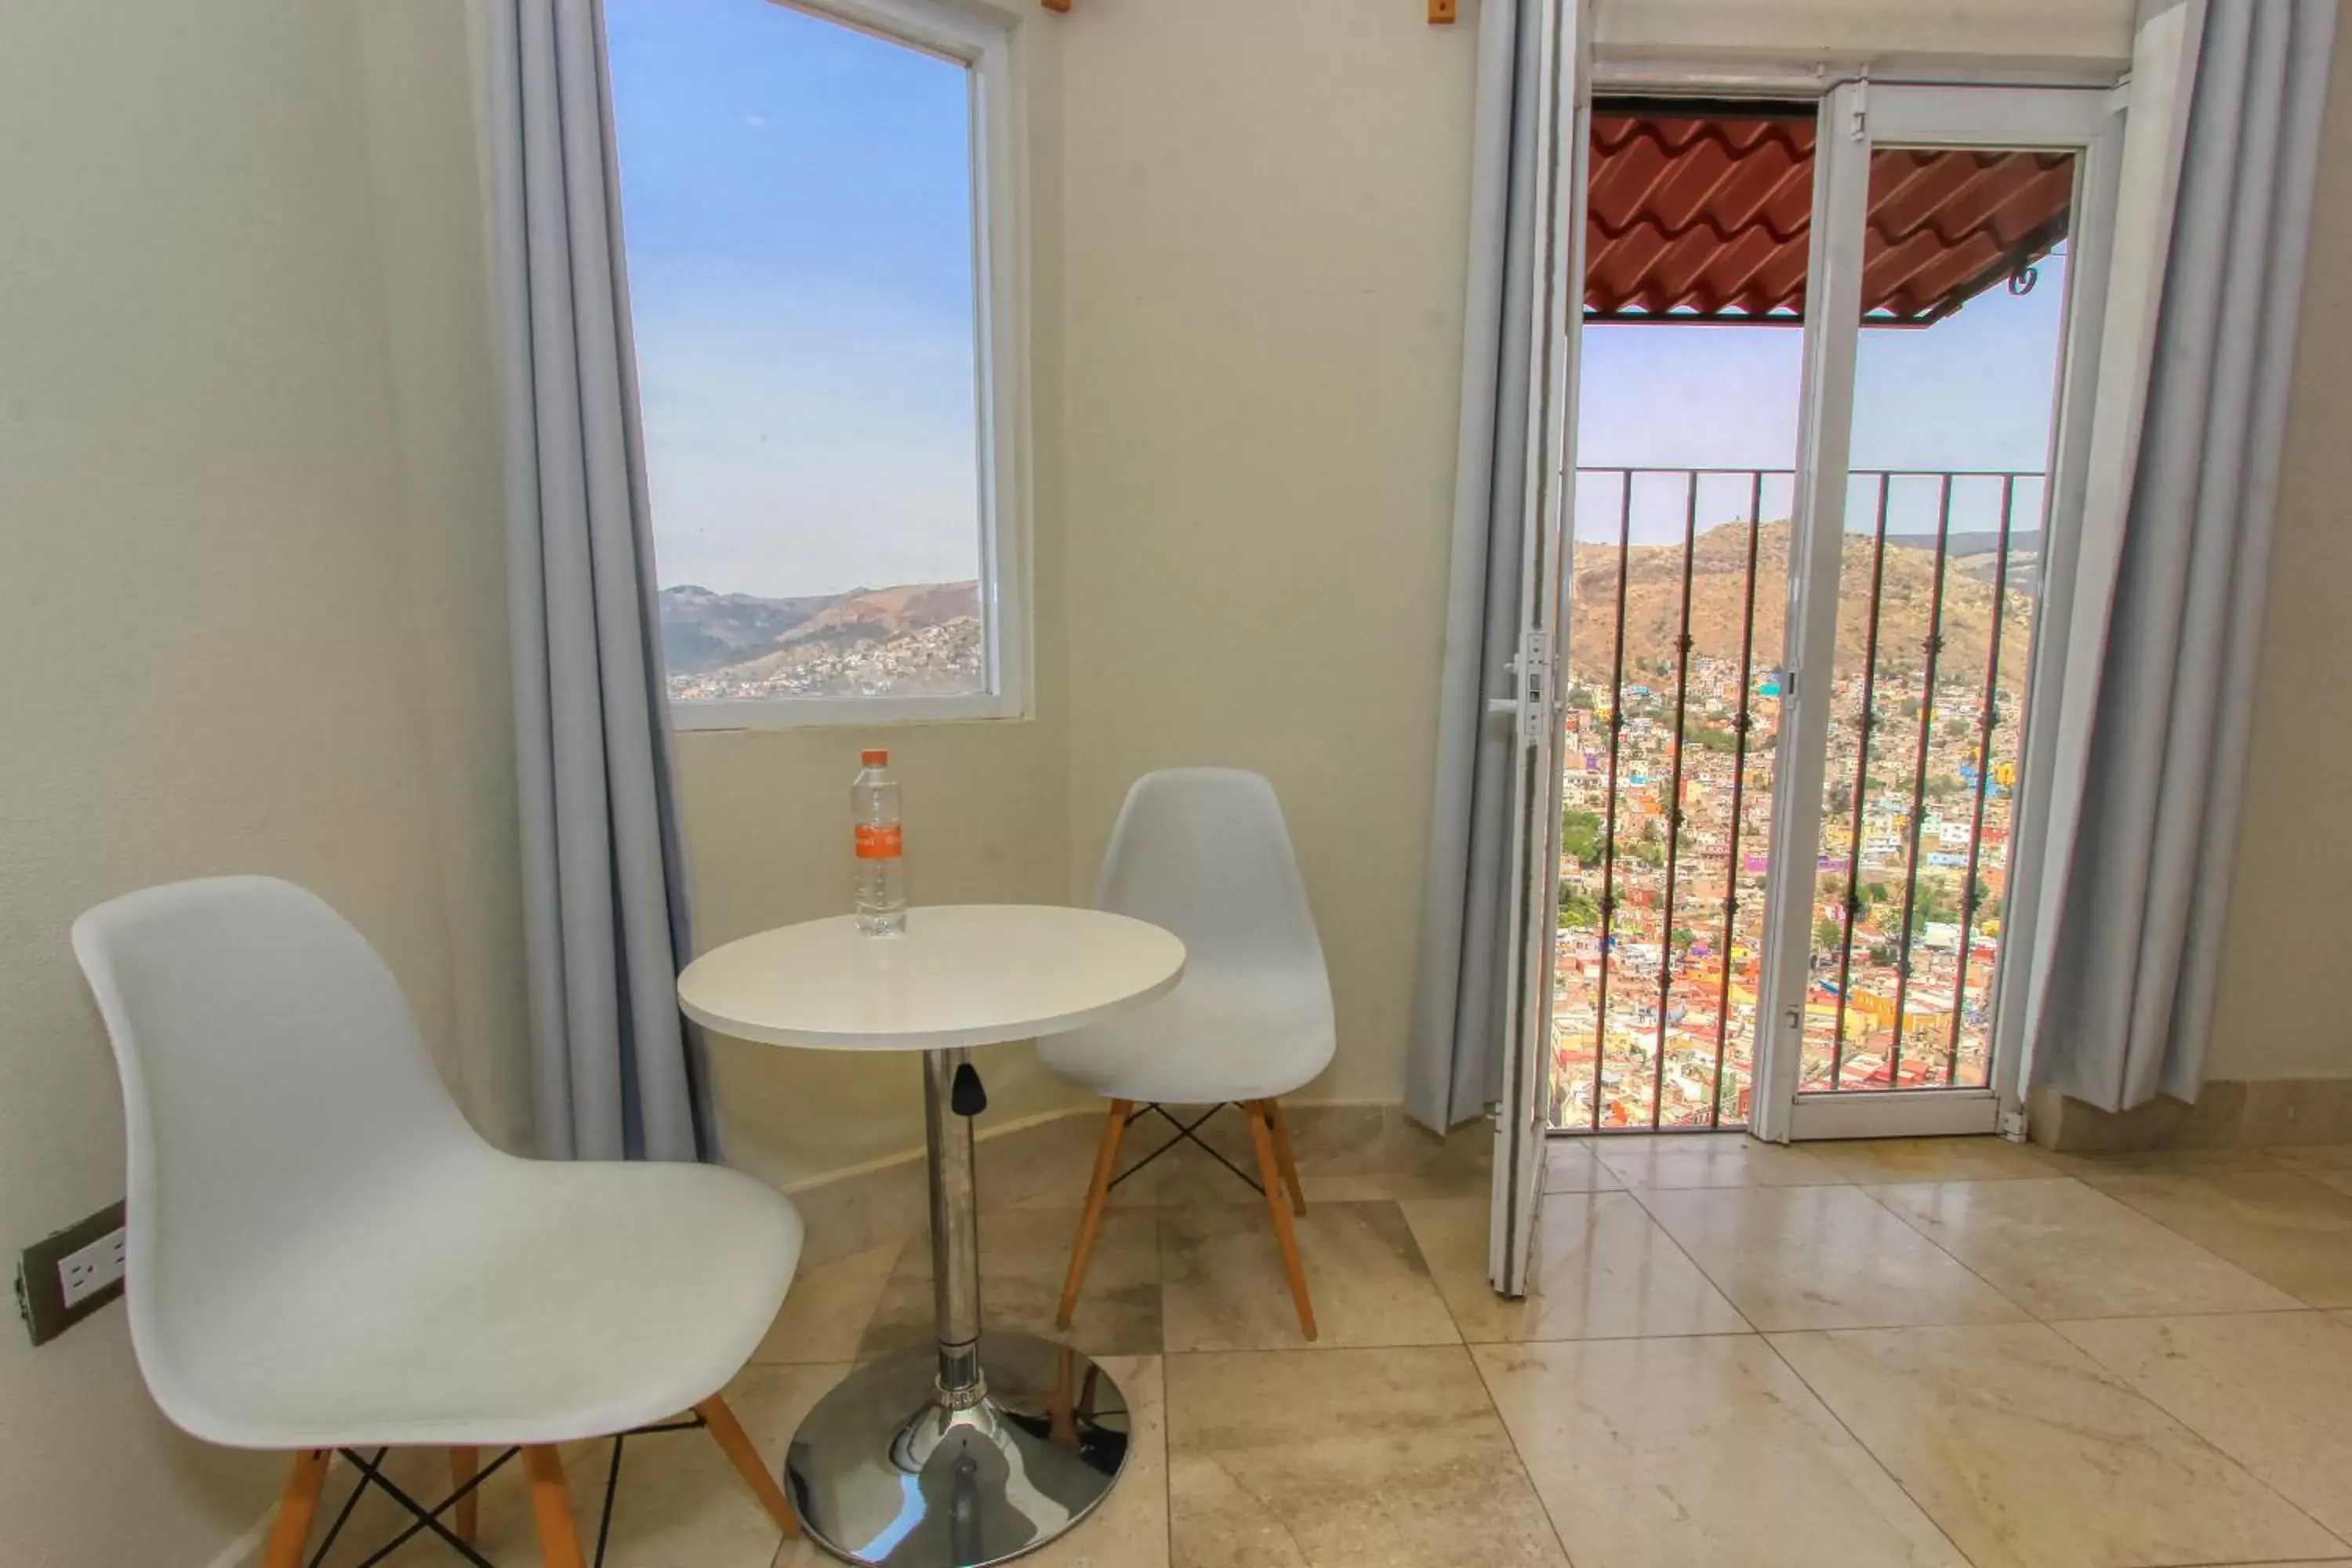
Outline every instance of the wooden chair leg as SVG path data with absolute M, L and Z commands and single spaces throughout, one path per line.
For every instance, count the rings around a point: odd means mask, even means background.
M 1077 1232 L 1056 1319 L 1057 1326 L 1066 1331 L 1071 1324 L 1086 1268 L 1095 1243 L 1117 1163 L 1122 1135 L 1134 1106 L 1133 1100 L 1114 1100 L 1110 1106 L 1098 1145 L 1097 1154 Z
M 714 1394 L 695 1406 L 716 1441 L 785 1537 L 798 1536 L 801 1528 L 796 1513 L 775 1476 L 769 1470 L 751 1440 L 721 1396 Z
M 522 1449 L 530 1486 L 532 1512 L 544 1568 L 585 1568 L 559 1451 L 553 1445 L 531 1445 Z
M 1277 1163 L 1295 1213 L 1302 1217 L 1307 1212 L 1307 1204 L 1296 1163 L 1285 1114 L 1277 1100 L 1269 1100 L 1264 1102 L 1270 1114 L 1273 1142 Z
M 262 1557 L 262 1568 L 301 1568 L 303 1552 L 315 1517 L 332 1450 L 312 1449 L 299 1452 L 294 1459 Z
M 1304 1335 L 1309 1342 L 1318 1338 L 1316 1321 L 1288 1206 L 1284 1200 L 1278 1166 L 1273 1144 L 1271 1101 L 1255 1101 L 1246 1107 L 1260 1175 L 1270 1216 Z
M 453 1489 L 463 1489 L 474 1480 L 478 1469 L 479 1448 L 468 1446 L 452 1446 L 449 1450 L 449 1467 Z M 479 1488 L 467 1493 L 455 1504 L 453 1531 L 461 1540 L 470 1544 L 475 1542 L 478 1530 Z

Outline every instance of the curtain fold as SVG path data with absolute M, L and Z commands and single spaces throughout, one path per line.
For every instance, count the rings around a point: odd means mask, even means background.
M 1465 344 L 1449 594 L 1431 830 L 1406 1087 L 1406 1111 L 1418 1122 L 1442 1131 L 1477 1114 L 1498 1092 L 1501 1025 L 1513 1000 L 1505 994 L 1513 738 L 1509 716 L 1489 706 L 1512 700 L 1526 527 L 1524 479 L 1530 427 L 1528 388 L 1538 249 L 1536 182 L 1541 0 L 1488 0 L 1481 11 L 1475 100 Z
M 2247 729 L 2254 696 L 2273 511 L 2322 114 L 2336 22 L 2336 0 L 2210 0 L 2196 68 L 2125 526 L 2105 559 L 2084 558 L 2078 578 L 2113 584 L 2103 645 L 2077 605 L 2064 705 L 2089 703 L 2077 797 L 2058 814 L 2044 851 L 2061 882 L 2044 886 L 2029 1005 L 2034 1080 L 2113 1111 L 2163 1093 L 2193 1100 L 2201 1083 L 2243 784 Z
M 492 34 L 494 265 L 505 373 L 509 583 L 536 1144 L 547 1158 L 717 1158 L 717 1135 L 702 1042 L 677 1009 L 675 975 L 692 952 L 654 602 L 646 486 L 637 414 L 601 10 L 593 0 L 496 0 Z

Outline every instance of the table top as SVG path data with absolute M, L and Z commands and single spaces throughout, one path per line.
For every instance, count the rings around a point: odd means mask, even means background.
M 1041 905 L 967 905 L 911 908 L 903 934 L 868 937 L 846 915 L 771 930 L 724 945 L 693 961 L 678 979 L 680 1007 L 698 1023 L 733 1037 L 779 1046 L 858 1050 L 931 1050 L 1030 1038 L 1076 1028 L 1168 993 L 1182 976 L 1186 951 L 1178 937 L 1150 923 L 1098 910 Z

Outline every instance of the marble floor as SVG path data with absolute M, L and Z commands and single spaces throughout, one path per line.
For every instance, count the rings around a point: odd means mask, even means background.
M 1043 1568 L 1414 1568 L 1435 1564 L 1804 1568 L 2140 1568 L 2352 1560 L 2352 1148 L 2093 1159 L 2052 1156 L 1984 1139 L 1784 1148 L 1687 1134 L 1554 1144 L 1536 1292 L 1508 1303 L 1485 1287 L 1483 1176 L 1310 1178 L 1300 1240 L 1325 1332 L 1302 1343 L 1255 1194 L 1181 1169 L 1109 1213 L 1073 1338 L 1113 1370 L 1139 1412 L 1139 1440 L 1117 1492 L 1077 1532 L 1026 1561 Z M 919 1240 L 808 1268 L 762 1349 L 729 1394 L 772 1464 L 803 1411 L 862 1357 L 922 1339 L 929 1308 L 928 1247 Z M 614 1568 L 813 1568 L 825 1558 L 776 1535 L 707 1438 L 688 1432 L 631 1444 L 614 1519 Z M 1080 1193 L 984 1217 L 985 1293 L 992 1327 L 1048 1328 Z M 536 1563 L 519 1481 L 502 1474 L 485 1490 L 484 1546 L 499 1563 Z M 583 1445 L 570 1466 L 592 1539 L 605 1448 Z M 394 1562 L 450 1562 L 420 1545 Z

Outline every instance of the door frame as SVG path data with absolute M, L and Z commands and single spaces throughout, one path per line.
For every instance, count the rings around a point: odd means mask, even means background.
M 1822 100 L 1817 143 L 1791 565 L 1783 662 L 1782 750 L 1770 842 L 1774 866 L 1811 865 L 1818 852 L 1850 459 L 1854 374 L 1860 334 L 1860 288 L 1871 151 L 1877 145 L 2069 149 L 2078 156 L 2059 380 L 2053 403 L 2036 601 L 2058 531 L 2080 526 L 2122 139 L 2121 97 L 2113 88 L 1873 83 L 1865 78 L 1835 85 Z M 1979 1089 L 1801 1092 L 1804 1009 L 1809 994 L 1813 878 L 1775 877 L 1767 910 L 1767 952 L 1748 1131 L 1765 1141 L 2023 1131 L 2022 1031 L 2008 1026 L 2023 992 L 2014 953 L 2004 953 L 1995 975 L 1989 1033 L 1994 1050 L 1989 1085 Z M 2047 711 L 2057 700 L 2038 626 L 2023 684 L 2033 708 Z M 2017 868 L 2004 889 L 2003 907 L 2030 892 L 2032 868 Z
M 1556 972 L 1564 700 L 1559 674 L 1564 653 L 1567 498 L 1571 494 L 1584 254 L 1590 104 L 1589 16 L 1586 0 L 1520 0 L 1538 7 L 1534 189 L 1541 229 L 1528 286 L 1532 295 L 1523 500 L 1525 522 L 1518 640 L 1514 665 L 1513 807 L 1508 884 L 1513 893 L 1506 925 L 1507 1010 L 1502 1045 L 1502 1097 L 1496 1118 L 1488 1254 L 1489 1283 L 1502 1295 L 1519 1298 L 1527 1291 L 1546 1181 Z

